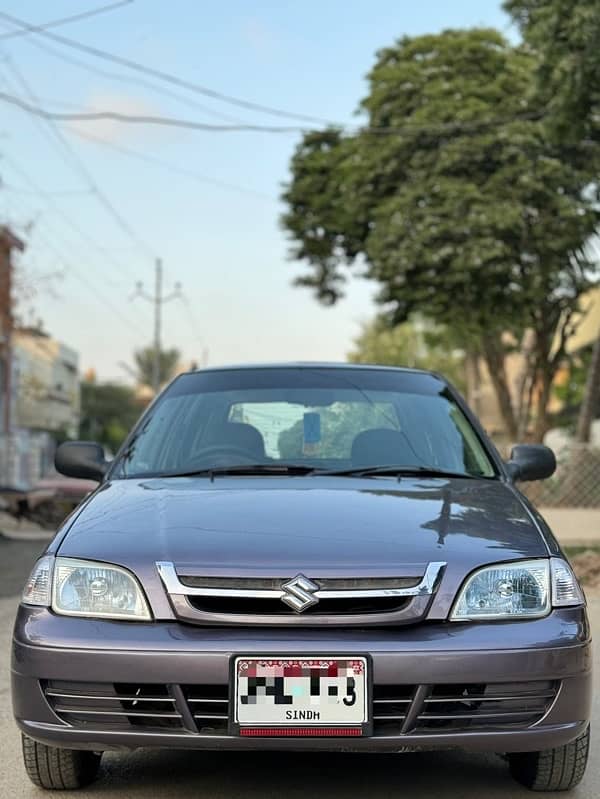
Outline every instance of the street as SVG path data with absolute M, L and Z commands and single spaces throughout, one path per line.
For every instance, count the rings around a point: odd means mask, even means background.
M 194 753 L 142 750 L 132 753 L 105 755 L 100 780 L 84 792 L 86 796 L 108 799 L 112 797 L 170 797 L 261 798 L 285 796 L 289 799 L 311 796 L 342 797 L 368 795 L 372 799 L 397 795 L 460 799 L 480 799 L 483 794 L 489 799 L 524 799 L 533 795 L 513 782 L 503 761 L 494 755 L 470 755 L 454 752 L 384 755 L 281 754 L 276 752 L 257 754 Z M 8 541 L 0 536 L 0 586 L 3 590 L 0 600 L 0 647 L 4 662 L 0 677 L 0 716 L 2 751 L 0 763 L 0 797 L 39 797 L 43 793 L 30 784 L 22 768 L 19 735 L 12 719 L 10 706 L 9 667 L 11 626 L 18 601 L 16 595 L 27 574 L 30 564 L 43 546 L 41 541 L 22 542 Z M 576 793 L 577 799 L 596 799 L 600 794 L 600 761 L 597 738 L 593 738 L 591 758 L 584 781 Z M 600 665 L 597 648 L 595 654 L 596 693 L 593 724 L 600 730 Z M 600 598 L 590 601 L 590 614 L 594 630 L 600 629 Z M 63 791 L 54 796 L 67 796 Z

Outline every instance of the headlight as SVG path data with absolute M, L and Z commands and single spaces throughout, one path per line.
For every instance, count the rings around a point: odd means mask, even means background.
M 584 597 L 572 571 L 566 562 L 558 558 L 524 561 L 489 566 L 479 570 L 469 577 L 460 592 L 450 617 L 450 621 L 538 618 L 547 615 L 552 607 L 569 606 L 584 604 Z
M 37 563 L 27 584 L 23 596 L 23 603 L 50 606 L 56 614 L 66 615 L 137 620 L 150 620 L 151 616 L 147 602 L 135 577 L 120 567 L 97 562 L 67 558 L 54 558 L 46 556 Z M 52 589 L 50 593 L 50 578 L 52 574 Z
M 117 566 L 89 561 L 57 557 L 55 564 L 52 597 L 52 608 L 57 614 L 122 619 L 150 620 L 151 616 L 146 600 L 136 579 L 127 571 Z

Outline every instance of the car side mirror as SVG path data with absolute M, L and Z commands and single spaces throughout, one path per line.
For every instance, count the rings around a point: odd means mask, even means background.
M 55 455 L 55 466 L 58 472 L 69 477 L 94 480 L 100 482 L 103 478 L 108 466 L 103 448 L 99 443 L 83 441 L 63 442 L 57 449 Z
M 556 459 L 552 449 L 543 445 L 523 445 L 515 445 L 511 452 L 510 459 L 506 464 L 507 470 L 513 481 L 532 481 L 546 479 L 554 473 L 556 468 Z

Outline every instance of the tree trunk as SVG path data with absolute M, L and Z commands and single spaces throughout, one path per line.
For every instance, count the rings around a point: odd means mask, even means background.
M 517 443 L 518 428 L 505 369 L 505 354 L 500 338 L 492 335 L 482 337 L 482 348 L 490 376 L 506 431 L 511 443 Z
M 578 419 L 576 434 L 576 441 L 579 443 L 589 443 L 591 436 L 591 429 L 598 403 L 598 398 L 600 394 L 600 336 L 594 344 L 591 363 L 587 378 L 585 392 Z
M 481 411 L 481 401 L 480 397 L 481 385 L 481 380 L 479 356 L 477 352 L 471 350 L 467 350 L 465 358 L 465 368 L 467 380 L 467 398 L 469 405 L 479 418 Z
M 533 434 L 533 443 L 542 443 L 549 426 L 548 411 L 548 407 L 551 395 L 555 370 L 541 370 L 539 390 L 537 398 L 536 419 Z
M 531 329 L 527 329 L 522 338 L 521 345 L 522 367 L 517 381 L 517 406 L 516 410 L 517 426 L 517 441 L 525 440 L 531 416 L 532 400 L 535 387 L 535 373 L 534 352 L 536 339 L 535 332 Z

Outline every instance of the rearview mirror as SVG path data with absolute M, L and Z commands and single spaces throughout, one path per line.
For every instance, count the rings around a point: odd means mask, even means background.
M 556 460 L 553 451 L 544 445 L 517 445 L 512 449 L 510 459 L 506 465 L 508 472 L 514 481 L 532 481 L 545 479 L 551 476 L 556 468 Z
M 108 466 L 103 448 L 100 444 L 93 442 L 78 441 L 74 442 L 64 442 L 57 449 L 55 455 L 55 466 L 58 472 L 69 477 L 94 480 L 100 482 L 103 478 Z

